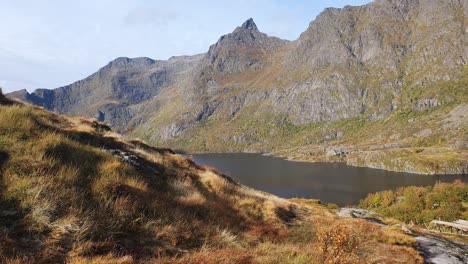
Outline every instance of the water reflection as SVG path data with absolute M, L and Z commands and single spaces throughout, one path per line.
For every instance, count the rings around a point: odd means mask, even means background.
M 456 179 L 468 180 L 466 176 L 432 176 L 392 172 L 374 169 L 353 167 L 340 163 L 320 163 L 294 162 L 259 154 L 235 153 L 225 154 L 202 154 L 190 155 L 196 163 L 215 167 L 224 173 L 232 177 L 241 183 L 250 187 L 272 193 L 281 197 L 288 198 L 298 197 L 305 198 L 316 198 L 328 203 L 334 203 L 341 206 L 358 204 L 360 199 L 364 198 L 368 193 L 410 185 L 423 186 L 432 185 L 437 181 L 452 181 Z

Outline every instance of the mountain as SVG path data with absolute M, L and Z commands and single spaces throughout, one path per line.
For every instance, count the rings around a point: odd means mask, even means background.
M 315 200 L 287 200 L 243 186 L 212 168 L 198 165 L 186 157 L 175 154 L 172 150 L 151 147 L 138 140 L 123 139 L 105 124 L 92 119 L 69 118 L 5 99 L 0 90 L 0 263 L 229 263 L 316 263 L 329 262 L 422 263 L 422 258 L 416 248 L 416 240 L 395 227 L 389 228 L 360 219 L 337 217 L 332 205 L 324 205 Z
M 146 58 L 118 58 L 89 77 L 70 85 L 51 90 L 38 90 L 30 94 L 24 91 L 9 95 L 24 101 L 43 106 L 49 110 L 73 116 L 83 115 L 107 122 L 117 131 L 141 138 L 149 143 L 168 145 L 188 151 L 246 151 L 269 152 L 295 159 L 316 160 L 344 160 L 353 165 L 421 173 L 467 173 L 468 79 L 468 58 L 466 16 L 468 12 L 468 2 L 460 0 L 377 0 L 369 4 L 355 7 L 329 8 L 323 11 L 295 41 L 286 41 L 261 33 L 251 18 L 229 34 L 223 36 L 202 55 L 174 57 L 166 61 L 156 61 Z
M 233 74 L 231 73 L 242 72 L 249 68 L 258 69 L 265 65 L 265 61 L 284 46 L 288 41 L 273 37 L 270 37 L 265 34 L 260 32 L 257 27 L 252 18 L 250 18 L 230 34 L 225 35 L 220 38 L 216 44 L 212 45 L 206 55 L 208 63 L 207 67 L 210 67 L 217 72 Z

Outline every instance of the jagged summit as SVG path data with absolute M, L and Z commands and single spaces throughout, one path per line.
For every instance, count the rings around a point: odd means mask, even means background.
M 157 62 L 156 61 L 150 58 L 146 57 L 139 57 L 133 58 L 123 57 L 119 57 L 115 59 L 108 64 L 110 66 L 124 66 L 128 65 L 135 66 L 148 66 L 153 64 Z
M 229 72 L 227 73 L 239 72 L 248 68 L 255 69 L 262 68 L 265 64 L 267 55 L 280 49 L 287 41 L 277 38 L 269 36 L 259 31 L 255 23 L 251 17 L 240 26 L 236 28 L 232 33 L 223 36 L 213 45 L 209 48 L 207 55 L 209 61 L 216 71 L 221 72 Z
M 233 32 L 222 36 L 218 41 L 218 42 L 211 46 L 207 54 L 208 59 L 212 66 L 219 72 L 239 72 L 248 68 L 255 69 L 263 67 L 266 60 L 266 56 L 282 47 L 287 41 L 275 37 L 271 37 L 259 31 L 255 23 L 251 17 L 240 26 L 236 28 Z
M 243 29 L 251 31 L 259 32 L 258 28 L 253 19 L 254 18 L 250 18 L 247 20 L 239 27 L 236 29 Z

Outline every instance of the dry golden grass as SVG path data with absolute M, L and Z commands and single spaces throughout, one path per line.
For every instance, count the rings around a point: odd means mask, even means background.
M 384 255 L 375 248 L 386 248 L 408 263 L 419 263 L 411 239 L 393 230 L 387 230 L 375 225 L 354 220 L 339 219 L 327 208 L 316 201 L 304 200 L 289 201 L 240 185 L 213 168 L 199 166 L 192 161 L 169 150 L 151 147 L 138 140 L 127 140 L 109 131 L 105 125 L 94 120 L 65 118 L 36 108 L 17 104 L 0 106 L 0 259 L 2 263 L 46 263 L 57 262 L 80 263 L 319 263 L 330 258 L 318 250 L 326 242 L 327 253 L 332 247 L 339 252 L 340 260 L 362 262 L 376 260 L 393 260 L 391 255 Z M 136 156 L 137 164 L 129 164 L 104 149 L 117 149 Z M 349 241 L 342 245 L 342 239 Z

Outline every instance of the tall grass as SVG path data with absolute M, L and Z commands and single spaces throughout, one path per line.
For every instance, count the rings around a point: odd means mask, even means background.
M 13 263 L 55 263 L 59 262 L 82 263 L 130 263 L 134 262 L 189 263 L 301 263 L 320 262 L 321 258 L 316 249 L 320 242 L 316 233 L 316 227 L 336 220 L 328 213 L 328 209 L 319 205 L 301 205 L 244 187 L 212 168 L 199 166 L 191 161 L 168 150 L 146 146 L 140 141 L 127 141 L 123 138 L 109 133 L 105 125 L 93 120 L 69 119 L 31 107 L 18 104 L 0 107 L 0 262 Z M 378 242 L 375 237 L 363 237 L 358 248 L 371 256 L 380 254 L 362 246 L 371 241 L 377 245 L 388 242 Z M 121 156 L 111 154 L 108 149 L 117 149 L 137 157 L 137 163 L 126 163 Z M 394 250 L 404 252 L 406 246 Z M 332 238 L 331 243 L 336 243 L 337 239 Z M 313 225 L 310 218 L 316 217 Z

